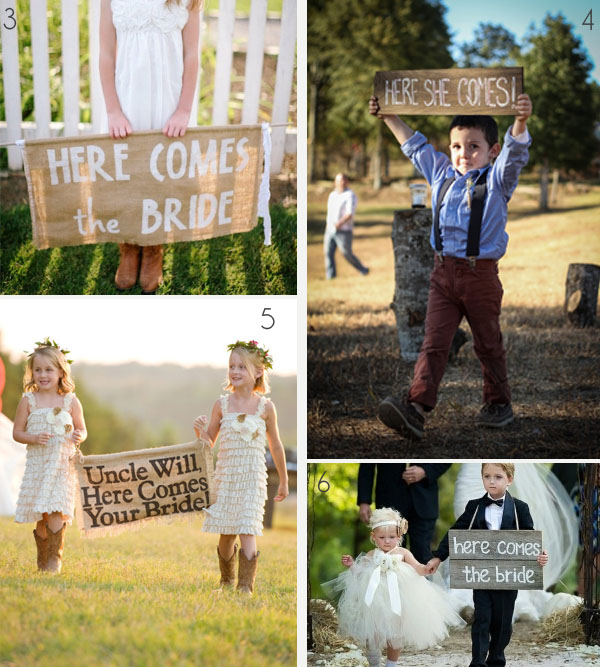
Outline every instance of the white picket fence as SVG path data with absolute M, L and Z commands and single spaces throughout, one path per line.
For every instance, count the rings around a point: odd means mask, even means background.
M 91 123 L 86 125 L 79 122 L 80 75 L 79 68 L 80 55 L 78 9 L 78 0 L 61 0 L 62 46 L 62 75 L 64 102 L 64 122 L 51 122 L 48 45 L 47 0 L 30 0 L 30 11 L 33 69 L 35 124 L 23 124 L 21 114 L 21 96 L 17 32 L 10 17 L 19 20 L 14 0 L 0 0 L 2 53 L 5 99 L 6 121 L 0 124 L 0 143 L 8 143 L 23 138 L 44 138 L 58 135 L 71 136 L 83 133 L 99 133 L 104 106 L 98 66 L 100 0 L 88 0 L 88 10 L 91 78 L 90 85 Z M 275 85 L 272 103 L 272 139 L 271 174 L 280 173 L 285 153 L 296 153 L 295 128 L 287 128 L 295 62 L 296 34 L 296 0 L 283 0 Z M 235 0 L 219 0 L 212 119 L 213 125 L 227 125 L 230 100 L 232 62 L 234 50 Z M 265 47 L 264 38 L 267 15 L 267 0 L 252 0 L 248 31 L 242 115 L 242 124 L 257 124 Z M 8 148 L 9 168 L 15 170 L 23 167 L 21 152 L 15 145 Z M 197 118 L 198 94 L 191 117 Z M 201 30 L 199 49 L 202 49 L 203 34 Z M 197 90 L 202 76 L 199 71 Z

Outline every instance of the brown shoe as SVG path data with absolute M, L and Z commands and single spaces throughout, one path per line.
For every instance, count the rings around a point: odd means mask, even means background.
M 120 262 L 115 277 L 115 284 L 118 290 L 125 290 L 131 288 L 136 284 L 138 277 L 140 262 L 140 246 L 132 244 L 119 244 Z
M 38 571 L 46 571 L 47 566 L 48 554 L 48 538 L 42 539 L 34 528 L 33 533 L 36 544 L 37 550 L 37 563 Z
M 235 562 L 237 550 L 237 545 L 234 545 L 234 550 L 230 559 L 226 560 L 222 557 L 217 546 L 217 551 L 221 576 L 220 581 L 220 588 L 233 588 L 235 581 Z
M 48 536 L 48 557 L 46 571 L 57 574 L 61 573 L 62 561 L 62 556 L 64 548 L 66 525 L 64 522 L 61 529 L 55 533 L 47 526 Z
M 141 268 L 139 281 L 144 294 L 154 294 L 162 280 L 163 245 L 147 246 L 143 247 Z
M 255 581 L 258 557 L 260 552 L 256 553 L 253 559 L 248 560 L 242 548 L 240 549 L 239 556 L 239 562 L 238 577 L 237 590 L 252 596 Z

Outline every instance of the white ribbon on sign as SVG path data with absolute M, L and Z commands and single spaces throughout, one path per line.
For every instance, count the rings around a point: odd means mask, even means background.
M 259 194 L 257 216 L 263 218 L 264 232 L 264 245 L 271 245 L 271 219 L 269 210 L 270 190 L 270 186 L 269 182 L 270 174 L 271 143 L 270 128 L 268 123 L 264 122 L 261 124 L 262 132 L 262 139 L 264 155 L 264 168 L 260 185 Z
M 388 571 L 393 569 L 393 556 L 386 554 L 382 550 L 377 550 L 374 554 L 373 559 L 376 565 L 371 575 L 364 598 L 365 603 L 369 608 L 373 601 L 375 593 L 379 585 L 382 570 L 386 575 L 388 590 L 392 612 L 398 616 L 401 616 L 401 603 L 397 577 L 391 572 L 387 574 Z

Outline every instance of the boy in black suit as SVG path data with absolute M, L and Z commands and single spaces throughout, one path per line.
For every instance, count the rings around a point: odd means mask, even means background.
M 464 512 L 453 525 L 451 529 L 534 530 L 533 521 L 526 503 L 511 496 L 506 490 L 514 479 L 514 463 L 482 463 L 482 479 L 486 494 L 481 498 L 470 500 L 467 504 Z M 504 651 L 510 640 L 512 632 L 512 618 L 518 590 L 483 590 L 475 589 L 473 595 L 475 612 L 472 628 L 472 659 L 469 667 L 503 667 L 506 663 Z M 449 554 L 448 533 L 434 552 L 434 556 L 427 564 L 427 573 L 432 575 Z M 544 551 L 538 557 L 538 563 L 544 567 L 548 561 L 548 554 Z

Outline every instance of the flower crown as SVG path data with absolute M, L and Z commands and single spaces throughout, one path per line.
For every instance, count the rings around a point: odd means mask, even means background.
M 74 362 L 66 356 L 71 352 L 68 350 L 61 349 L 59 345 L 52 339 L 52 340 L 48 337 L 43 341 L 39 342 L 35 342 L 35 348 L 33 352 L 29 353 L 25 351 L 28 357 L 32 357 L 38 352 L 40 348 L 54 348 L 63 354 L 67 363 L 71 364 Z
M 228 345 L 227 348 L 230 352 L 237 348 L 243 348 L 251 352 L 258 352 L 260 358 L 263 364 L 266 369 L 272 369 L 272 357 L 269 356 L 268 350 L 259 347 L 258 342 L 253 340 L 246 342 L 238 340 L 234 343 Z

